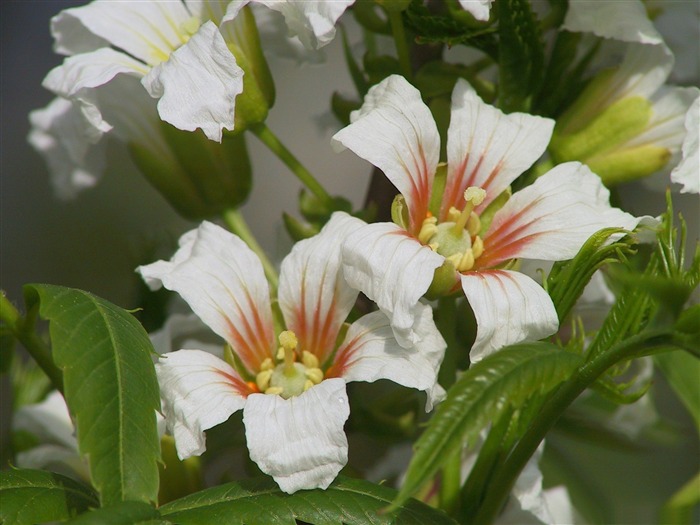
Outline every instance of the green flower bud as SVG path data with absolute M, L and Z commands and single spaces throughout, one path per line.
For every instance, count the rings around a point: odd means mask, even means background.
M 162 139 L 149 145 L 134 142 L 128 143 L 128 148 L 136 165 L 151 183 L 183 217 L 193 220 L 199 220 L 217 215 L 228 209 L 237 207 L 245 201 L 251 189 L 251 168 L 243 134 L 225 134 L 220 144 L 207 139 L 201 131 L 189 132 L 180 130 L 161 121 Z
M 234 133 L 239 133 L 252 125 L 265 121 L 270 107 L 274 104 L 275 96 L 275 88 L 271 73 L 260 44 L 260 38 L 252 11 L 249 7 L 245 7 L 228 26 L 222 27 L 222 31 L 226 32 L 226 41 L 238 64 L 244 70 L 243 83 L 243 92 L 236 97 Z

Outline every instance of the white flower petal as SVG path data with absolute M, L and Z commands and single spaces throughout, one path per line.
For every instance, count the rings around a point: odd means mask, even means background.
M 609 192 L 603 185 L 599 177 L 590 171 L 588 167 L 577 162 L 568 162 L 557 166 L 541 177 L 533 184 L 515 193 L 495 215 L 491 224 L 484 236 L 484 253 L 476 262 L 477 268 L 489 268 L 511 258 L 525 258 L 555 261 L 572 258 L 592 234 L 606 227 L 616 227 L 632 230 L 642 220 L 609 205 Z
M 699 152 L 700 148 L 698 138 L 700 127 L 700 96 L 692 104 L 688 110 L 685 117 L 685 124 L 686 134 L 682 144 L 682 158 L 679 164 L 675 167 L 671 173 L 671 181 L 682 185 L 681 193 L 700 193 L 700 163 Z
M 446 343 L 433 322 L 432 307 L 420 304 L 416 306 L 417 315 L 415 330 L 421 341 L 414 348 L 406 349 L 400 346 L 394 337 L 390 322 L 383 312 L 373 312 L 364 316 L 356 321 L 349 327 L 348 332 L 335 357 L 333 366 L 329 371 L 330 376 L 336 375 L 348 381 L 362 381 L 371 382 L 381 379 L 388 379 L 401 385 L 427 392 L 426 411 L 430 411 L 435 403 L 440 401 L 444 392 L 437 384 L 437 375 L 444 356 Z
M 663 40 L 649 18 L 642 2 L 637 0 L 627 0 L 623 1 L 615 0 L 602 1 L 580 0 L 570 0 L 566 16 L 562 28 L 569 31 L 592 33 L 600 37 L 642 44 L 662 44 Z
M 461 274 L 462 288 L 476 317 L 477 325 L 476 339 L 470 353 L 471 362 L 476 362 L 505 346 L 524 341 L 535 341 L 553 334 L 558 330 L 558 317 L 551 299 L 541 286 L 527 276 L 519 272 L 499 270 L 490 270 L 482 272 L 468 272 Z
M 409 84 L 403 77 L 393 75 L 369 89 L 362 107 L 351 115 L 352 123 L 334 135 L 332 141 L 337 150 L 339 144 L 350 149 L 356 154 L 381 169 L 406 200 L 411 220 L 411 232 L 417 234 L 426 215 L 435 172 L 439 158 L 440 140 L 436 125 L 428 107 L 423 102 L 419 91 Z
M 225 421 L 235 412 L 243 408 L 246 403 L 246 395 L 250 390 L 234 369 L 221 359 L 199 350 L 181 350 L 161 356 L 155 366 L 162 397 L 162 406 L 168 429 L 175 439 L 178 456 L 182 459 L 203 453 L 206 449 L 204 431 Z
M 155 67 L 141 81 L 153 98 L 160 98 L 158 105 L 159 115 L 166 121 L 183 130 L 191 131 L 200 128 L 209 139 L 221 142 L 223 129 L 232 130 L 234 126 L 235 97 L 243 91 L 243 70 L 237 65 L 236 61 L 215 24 L 210 21 L 205 23 L 189 41 L 171 54 L 169 60 Z
M 339 331 L 355 302 L 358 292 L 347 284 L 342 274 L 341 259 L 341 244 L 350 233 L 366 224 L 362 221 L 342 212 L 336 212 L 317 236 L 296 243 L 291 252 L 283 261 L 281 266 L 278 299 L 288 329 L 294 331 L 302 348 L 316 355 L 322 363 L 334 348 Z
M 472 14 L 476 20 L 485 21 L 489 20 L 491 5 L 494 0 L 458 0 L 463 9 Z
M 29 143 L 44 156 L 50 171 L 52 185 L 57 196 L 64 199 L 74 198 L 82 189 L 94 186 L 103 173 L 106 161 L 105 156 L 104 143 L 100 141 L 103 133 L 88 122 L 80 108 L 66 99 L 58 97 L 44 108 L 30 112 L 29 119 L 32 127 L 28 137 Z
M 416 305 L 431 284 L 435 270 L 443 264 L 444 258 L 419 242 L 398 226 L 392 223 L 377 223 L 364 226 L 348 236 L 342 248 L 344 277 L 351 286 L 361 291 L 377 304 L 382 311 L 390 318 L 397 341 L 405 348 L 409 348 L 419 342 L 419 337 L 414 328 L 417 312 Z
M 327 488 L 347 462 L 348 445 L 343 426 L 349 415 L 349 406 L 344 380 L 336 378 L 325 380 L 298 396 L 286 400 L 277 395 L 253 394 L 248 397 L 243 416 L 246 432 L 246 439 L 251 458 L 262 471 L 272 476 L 283 491 L 290 494 L 302 489 Z
M 474 186 L 483 188 L 486 192 L 486 198 L 476 210 L 482 210 L 509 186 L 511 182 L 532 165 L 544 152 L 549 142 L 555 124 L 553 120 L 522 113 L 505 114 L 498 109 L 483 102 L 465 80 L 459 79 L 453 92 L 451 117 L 447 142 L 448 176 L 440 213 L 443 221 L 451 205 L 461 210 L 464 206 L 464 192 L 467 187 Z
M 289 29 L 290 36 L 297 36 L 306 47 L 316 49 L 323 46 L 332 40 L 335 34 L 335 24 L 347 7 L 353 4 L 355 0 L 288 0 L 284 1 L 276 0 L 253 0 L 281 13 L 284 17 Z
M 52 391 L 43 402 L 23 406 L 18 409 L 13 418 L 12 425 L 14 430 L 21 430 L 33 434 L 38 440 L 59 444 L 77 454 L 77 441 L 74 435 L 74 427 L 64 397 L 57 391 Z
M 267 357 L 271 357 L 275 347 L 268 285 L 259 259 L 241 239 L 220 227 L 205 220 L 198 229 L 184 234 L 180 240 L 180 247 L 170 261 L 158 261 L 146 266 L 141 266 L 137 270 L 152 288 L 157 288 L 160 283 L 167 289 L 178 292 L 200 318 L 216 333 L 227 341 L 251 372 L 258 372 L 260 363 Z
M 115 2 L 111 0 L 96 0 L 83 6 L 62 11 L 52 21 L 52 32 L 56 41 L 57 52 L 73 54 L 95 49 L 101 40 L 105 41 L 150 65 L 154 65 L 167 59 L 168 55 L 184 43 L 189 35 L 185 28 L 191 21 L 192 17 L 181 1 L 164 2 L 153 0 L 141 0 L 134 2 Z

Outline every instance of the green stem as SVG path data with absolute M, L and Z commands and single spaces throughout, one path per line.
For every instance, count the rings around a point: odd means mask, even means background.
M 657 330 L 639 334 L 618 344 L 605 353 L 586 363 L 576 370 L 569 380 L 562 385 L 543 406 L 507 459 L 495 474 L 481 506 L 471 523 L 476 525 L 493 523 L 521 472 L 545 436 L 560 416 L 581 393 L 612 366 L 622 361 L 639 355 L 643 349 L 648 349 L 670 343 L 667 330 Z
M 462 451 L 461 448 L 456 451 L 451 459 L 443 466 L 442 471 L 439 496 L 440 500 L 440 508 L 444 510 L 448 515 L 453 515 L 458 510 L 461 479 L 461 455 Z
M 402 73 L 407 80 L 411 81 L 412 77 L 412 70 L 408 44 L 407 40 L 401 12 L 399 11 L 388 9 L 388 15 L 395 44 L 398 58 Z
M 278 287 L 278 276 L 274 266 L 268 258 L 264 251 L 255 238 L 242 215 L 237 209 L 231 209 L 223 212 L 223 218 L 230 230 L 237 235 L 254 251 L 261 261 L 266 277 L 270 284 L 272 296 L 274 295 Z
M 49 378 L 56 389 L 63 393 L 63 386 L 62 373 L 53 361 L 50 349 L 42 339 L 34 332 L 33 327 L 22 318 L 18 311 L 7 298 L 3 291 L 0 295 L 0 318 L 7 326 L 16 338 L 24 347 Z
M 285 146 L 279 139 L 263 122 L 250 128 L 253 133 L 285 164 L 306 187 L 329 209 L 333 209 L 333 200 L 320 183 L 315 178 Z

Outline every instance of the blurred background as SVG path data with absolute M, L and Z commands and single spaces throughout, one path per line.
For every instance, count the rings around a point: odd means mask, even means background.
M 21 285 L 32 282 L 58 284 L 88 290 L 125 308 L 134 307 L 139 286 L 133 268 L 154 258 L 146 258 L 157 244 L 172 243 L 193 224 L 180 218 L 116 148 L 110 151 L 112 162 L 103 179 L 94 188 L 83 191 L 74 201 L 60 201 L 53 196 L 45 163 L 27 142 L 29 111 L 45 106 L 53 96 L 40 86 L 44 75 L 63 58 L 53 53 L 48 20 L 60 10 L 85 3 L 60 0 L 5 0 L 0 5 L 0 285 L 15 304 L 22 304 Z M 632 450 L 602 449 L 566 435 L 556 444 L 562 456 L 558 468 L 569 469 L 582 480 L 595 479 L 601 506 L 610 506 L 617 523 L 648 523 L 654 521 L 655 509 L 700 468 L 700 452 L 691 420 L 659 379 L 659 394 L 655 400 L 671 431 Z M 267 56 L 277 87 L 277 100 L 267 124 L 327 188 L 359 205 L 363 202 L 371 167 L 350 153 L 334 154 L 329 140 L 338 127 L 328 111 L 332 91 L 353 92 L 342 54 L 339 37 L 324 49 L 326 64 L 318 66 Z M 288 170 L 251 135 L 247 136 L 254 173 L 254 188 L 242 211 L 265 250 L 278 262 L 291 244 L 281 225 L 281 211 L 297 215 L 297 197 L 301 186 Z M 641 184 L 630 184 L 621 189 L 621 197 L 631 213 L 657 215 L 666 208 L 660 193 Z M 697 196 L 677 195 L 674 199 L 677 209 L 683 210 L 690 225 L 689 239 L 697 239 L 700 213 Z M 2 441 L 7 440 L 8 387 L 3 377 Z

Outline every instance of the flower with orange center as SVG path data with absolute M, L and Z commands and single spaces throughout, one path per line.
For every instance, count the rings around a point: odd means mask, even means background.
M 421 336 L 421 344 L 409 349 L 402 348 L 395 340 L 388 317 L 379 311 L 363 316 L 349 326 L 341 343 L 337 343 L 344 323 L 359 293 L 347 285 L 342 274 L 339 245 L 348 234 L 364 224 L 360 220 L 338 212 L 317 236 L 297 243 L 281 265 L 278 299 L 285 329 L 275 330 L 268 285 L 259 259 L 240 238 L 207 221 L 181 237 L 179 248 L 170 261 L 159 261 L 137 269 L 152 288 L 161 286 L 179 293 L 206 324 L 227 342 L 233 353 L 227 361 L 203 350 L 180 350 L 162 355 L 156 367 L 167 425 L 175 440 L 180 458 L 201 454 L 205 449 L 204 431 L 228 419 L 233 412 L 242 409 L 250 457 L 264 472 L 272 476 L 284 492 L 328 486 L 347 461 L 348 443 L 342 428 L 350 412 L 344 383 L 351 381 L 373 381 L 383 378 L 427 392 L 427 410 L 444 394 L 435 379 L 444 354 L 445 343 L 433 322 L 431 307 L 422 305 L 416 327 Z
M 597 176 L 579 162 L 562 163 L 510 197 L 495 214 L 488 207 L 508 189 L 511 183 L 542 155 L 551 137 L 554 121 L 522 113 L 505 114 L 493 106 L 483 103 L 464 80 L 458 81 L 453 93 L 451 117 L 447 141 L 447 169 L 444 184 L 435 184 L 439 163 L 440 141 L 437 127 L 419 92 L 403 78 L 394 74 L 369 90 L 362 107 L 351 115 L 351 124 L 337 133 L 332 140 L 339 149 L 348 148 L 381 169 L 402 195 L 407 214 L 395 213 L 395 223 L 368 224 L 349 235 L 342 247 L 344 273 L 349 283 L 373 300 L 390 317 L 396 338 L 401 345 L 412 346 L 421 340 L 414 328 L 416 308 L 427 291 L 449 294 L 462 290 L 476 316 L 477 332 L 470 356 L 473 362 L 505 345 L 525 340 L 536 340 L 555 333 L 559 322 L 551 299 L 538 283 L 522 273 L 508 269 L 511 259 L 524 258 L 557 261 L 571 258 L 594 232 L 606 227 L 633 229 L 640 220 L 609 205 L 609 194 Z

